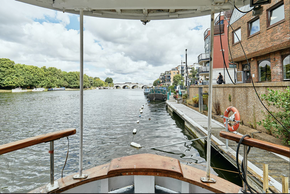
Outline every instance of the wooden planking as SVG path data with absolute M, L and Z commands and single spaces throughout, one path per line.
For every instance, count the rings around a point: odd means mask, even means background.
M 245 137 L 242 143 L 242 144 L 250 146 L 259 148 L 265 150 L 273 152 L 279 154 L 284 155 L 282 156 L 290 157 L 290 148 L 285 146 L 279 145 L 264 141 L 252 138 L 246 137 Z M 232 140 L 238 142 L 242 136 L 233 133 L 222 131 L 221 130 L 220 135 L 221 137 Z
M 20 149 L 45 142 L 54 141 L 52 140 L 60 139 L 60 138 L 72 135 L 76 133 L 76 129 L 69 128 L 71 129 L 67 129 L 60 131 L 54 132 L 33 137 L 22 140 L 17 141 L 2 145 L 0 145 L 0 155 L 10 152 Z
M 59 188 L 52 193 L 60 193 L 91 182 L 103 179 L 119 176 L 146 175 L 155 176 L 168 177 L 180 180 L 203 188 L 216 193 L 238 193 L 240 188 L 239 186 L 221 178 L 211 174 L 211 178 L 213 178 L 218 182 L 214 183 L 205 183 L 201 182 L 200 178 L 206 176 L 206 172 L 202 170 L 189 166 L 180 163 L 177 159 L 151 154 L 140 154 L 136 155 L 128 156 L 114 159 L 109 163 L 99 166 L 83 171 L 83 173 L 88 175 L 88 178 L 86 179 L 77 180 L 73 179 L 74 174 L 65 177 L 58 180 Z M 28 193 L 47 193 L 45 186 L 40 187 Z M 129 161 L 132 159 L 141 164 L 131 168 L 125 166 L 130 166 L 133 164 L 124 164 Z M 179 164 L 179 169 L 173 172 L 167 167 L 174 167 L 171 165 L 178 166 Z M 123 165 L 122 170 L 120 169 L 116 171 L 114 170 L 117 165 Z M 156 161 L 159 164 L 155 164 Z M 160 166 L 160 169 L 157 167 Z M 145 166 L 147 170 L 145 170 Z
M 172 174 L 172 176 L 176 176 L 183 177 L 182 172 L 179 160 L 176 159 L 163 156 L 157 156 L 153 154 L 137 154 L 139 155 L 135 155 L 118 158 L 111 161 L 110 166 L 108 170 L 108 175 L 123 175 L 128 172 L 135 174 L 137 174 L 133 172 L 137 172 L 143 174 L 150 175 L 154 175 L 157 173 Z

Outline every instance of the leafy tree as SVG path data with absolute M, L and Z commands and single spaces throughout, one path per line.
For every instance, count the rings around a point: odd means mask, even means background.
M 174 76 L 173 79 L 173 84 L 174 86 L 181 85 L 181 82 L 182 78 L 183 78 L 181 74 L 178 74 Z
M 159 85 L 160 81 L 159 77 L 158 79 L 157 79 L 153 82 L 153 86 L 155 86 Z
M 113 83 L 113 79 L 109 77 L 108 76 L 105 80 L 105 82 L 109 83 Z
M 193 67 L 190 72 L 191 74 L 189 76 L 190 80 L 191 78 L 191 83 L 194 83 L 196 79 L 196 75 L 198 74 L 198 71 Z
M 279 90 L 275 91 L 271 89 L 268 89 L 269 92 L 266 96 L 266 94 L 261 95 L 262 100 L 267 102 L 268 107 L 275 107 L 276 111 L 270 111 L 277 119 L 279 122 L 283 124 L 283 126 L 280 125 L 271 115 L 266 113 L 262 111 L 264 114 L 265 119 L 261 120 L 263 121 L 258 122 L 259 125 L 263 125 L 269 132 L 275 134 L 278 139 L 281 135 L 284 143 L 290 145 L 290 116 L 289 118 L 290 112 L 290 90 L 289 86 L 286 90 L 282 91 Z

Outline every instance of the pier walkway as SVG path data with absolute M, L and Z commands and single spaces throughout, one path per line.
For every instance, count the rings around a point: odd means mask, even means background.
M 272 190 L 276 192 L 282 192 L 282 176 L 290 177 L 290 159 L 286 157 L 267 151 L 256 148 L 252 148 L 248 156 L 248 174 L 249 172 L 248 180 L 253 187 L 259 191 L 262 192 L 261 188 L 263 188 L 262 184 L 263 176 L 263 164 L 268 164 L 269 170 L 269 185 Z M 206 136 L 207 134 L 208 117 L 191 108 L 187 107 L 187 106 L 177 102 L 171 96 L 170 99 L 166 101 L 168 108 L 169 112 L 174 112 L 181 117 L 184 121 L 187 128 L 198 137 Z M 219 136 L 219 131 L 225 131 L 225 128 L 223 124 L 213 119 L 212 122 L 212 146 L 225 158 L 235 166 L 236 166 L 236 153 L 237 143 L 228 139 L 228 150 L 226 147 L 226 139 Z M 240 154 L 239 159 L 242 160 L 243 152 L 243 146 L 241 146 L 239 152 Z M 233 132 L 241 135 L 245 135 L 235 132 Z M 204 143 L 204 140 L 201 141 Z

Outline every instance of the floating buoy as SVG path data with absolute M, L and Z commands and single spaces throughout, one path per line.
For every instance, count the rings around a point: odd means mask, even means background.
M 143 112 L 141 109 L 140 113 L 142 114 Z
M 139 120 L 137 120 L 137 123 L 139 123 Z
M 135 135 L 137 133 L 137 129 L 133 129 L 133 134 Z
M 130 145 L 133 147 L 137 148 L 141 148 L 142 146 L 140 144 L 133 142 L 132 141 Z
M 141 117 L 141 115 L 138 116 Z
M 151 120 L 151 118 L 148 119 Z

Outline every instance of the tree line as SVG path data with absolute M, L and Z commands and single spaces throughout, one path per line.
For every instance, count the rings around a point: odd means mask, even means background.
M 30 88 L 40 87 L 47 88 L 59 87 L 76 88 L 80 88 L 80 82 L 79 80 L 80 76 L 80 72 L 74 71 L 76 72 L 66 72 L 61 70 L 54 67 L 48 67 L 44 66 L 40 68 L 35 66 L 29 65 L 19 64 L 15 64 L 15 62 L 9 59 L 4 58 L 0 58 L 0 88 L 9 89 L 17 87 Z M 109 77 L 104 81 L 97 77 L 91 77 L 85 74 L 84 73 L 83 82 L 84 88 L 97 87 L 114 87 L 113 79 Z

